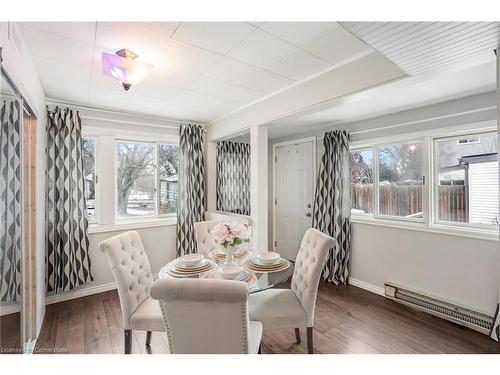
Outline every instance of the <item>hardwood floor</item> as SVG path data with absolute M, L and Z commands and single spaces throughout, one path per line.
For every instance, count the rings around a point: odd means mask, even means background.
M 441 319 L 396 303 L 385 298 L 352 286 L 333 286 L 322 282 L 318 295 L 315 320 L 314 339 L 315 353 L 500 353 L 500 345 L 484 335 Z M 42 353 L 123 353 L 123 334 L 120 307 L 116 290 L 47 306 L 46 315 L 38 341 L 36 351 Z M 262 353 L 306 353 L 306 339 L 300 344 L 296 344 L 294 329 L 266 332 L 263 339 Z M 146 332 L 135 332 L 132 344 L 132 353 L 168 353 L 166 334 L 153 333 L 151 347 L 145 348 Z M 305 329 L 301 329 L 302 338 L 306 337 Z
M 20 312 L 12 314 L 6 315 L 0 317 L 0 354 L 15 354 L 21 352 L 21 333 Z

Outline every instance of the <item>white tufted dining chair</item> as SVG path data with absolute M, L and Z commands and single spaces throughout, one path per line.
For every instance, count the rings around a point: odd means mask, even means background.
M 255 321 L 250 321 L 248 313 L 248 297 L 247 284 L 241 281 L 208 279 L 197 279 L 186 278 L 182 279 L 165 279 L 157 280 L 152 287 L 151 296 L 159 300 L 167 333 L 170 352 L 177 354 L 255 354 L 260 352 L 260 343 L 262 335 L 262 323 Z
M 197 245 L 197 252 L 201 254 L 207 255 L 211 250 L 219 247 L 215 241 L 215 237 L 211 233 L 212 230 L 217 224 L 223 221 L 212 220 L 210 221 L 203 221 L 194 223 Z
M 134 231 L 129 231 L 102 241 L 99 245 L 101 249 L 106 255 L 117 285 L 122 313 L 126 354 L 131 354 L 132 330 L 138 330 L 147 331 L 146 340 L 146 346 L 150 347 L 151 331 L 165 332 L 161 311 L 158 302 L 150 297 L 150 292 L 153 282 L 150 264 L 139 234 Z
M 291 282 L 291 289 L 270 289 L 257 293 L 251 294 L 249 299 L 250 319 L 262 322 L 264 331 L 268 330 L 288 328 L 295 328 L 297 343 L 300 343 L 300 327 L 307 327 L 307 341 L 308 353 L 313 354 L 313 333 L 315 305 L 319 281 L 323 267 L 330 249 L 334 248 L 336 241 L 331 237 L 311 227 L 305 233 L 296 259 L 294 271 Z

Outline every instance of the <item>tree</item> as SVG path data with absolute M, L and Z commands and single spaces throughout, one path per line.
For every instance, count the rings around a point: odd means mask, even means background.
M 118 165 L 117 172 L 117 182 L 118 208 L 119 214 L 126 216 L 129 197 L 131 191 L 137 181 L 152 175 L 154 172 L 155 167 L 154 163 L 155 159 L 155 148 L 154 144 L 117 142 L 117 161 Z
M 362 152 L 351 152 L 351 184 L 364 183 L 373 183 L 373 170 L 368 161 L 363 158 Z

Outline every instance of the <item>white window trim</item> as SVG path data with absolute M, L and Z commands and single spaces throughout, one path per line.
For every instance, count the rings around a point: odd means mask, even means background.
M 88 230 L 88 234 L 103 233 L 127 230 L 133 230 L 138 229 L 160 227 L 169 226 L 173 226 L 177 225 L 177 217 L 170 217 L 168 218 L 164 218 L 144 220 L 136 220 L 128 222 L 120 222 L 113 224 L 93 224 L 89 225 Z
M 440 221 L 436 214 L 438 213 L 439 206 L 438 187 L 439 173 L 437 165 L 438 159 L 438 147 L 436 147 L 438 142 L 443 142 L 456 140 L 462 136 L 460 135 L 447 135 L 449 136 L 435 137 L 431 137 L 430 141 L 432 149 L 431 153 L 432 159 L 432 183 L 431 187 L 432 201 L 432 218 L 431 225 L 433 226 L 446 228 L 451 227 L 457 228 L 460 230 L 466 229 L 467 230 L 476 230 L 488 232 L 494 231 L 498 232 L 498 226 L 485 224 L 474 224 L 454 222 L 444 221 Z M 496 131 L 483 131 L 481 132 L 474 132 L 467 134 L 471 139 L 478 135 L 480 136 L 476 138 L 482 139 L 486 136 L 495 136 L 497 135 Z
M 155 151 L 157 152 L 156 159 L 158 163 L 158 144 L 166 144 L 179 145 L 179 136 L 174 134 L 156 134 L 153 136 L 145 135 L 141 132 L 126 130 L 121 130 L 115 133 L 113 129 L 88 126 L 82 129 L 82 136 L 96 139 L 96 160 L 95 165 L 98 181 L 95 194 L 96 198 L 95 204 L 96 208 L 95 221 L 89 222 L 88 234 L 111 232 L 125 230 L 177 225 L 177 213 L 165 214 L 159 214 L 159 201 L 157 196 L 155 207 L 155 216 L 144 216 L 140 218 L 118 218 L 116 213 L 117 199 L 117 185 L 116 178 L 117 174 L 116 149 L 116 142 L 121 140 L 126 141 L 133 142 L 156 143 Z M 104 135 L 113 137 L 113 167 L 114 175 L 112 176 L 113 192 L 113 205 L 114 209 L 112 215 L 113 218 L 112 223 L 101 223 L 100 201 L 99 186 L 103 178 L 98 173 L 98 167 L 100 142 L 100 136 Z M 155 184 L 157 185 L 158 173 L 155 173 Z
M 425 179 L 422 195 L 423 221 L 409 220 L 405 218 L 375 215 L 375 209 L 378 214 L 378 196 L 376 196 L 378 189 L 374 186 L 375 194 L 374 214 L 351 214 L 351 222 L 356 223 L 419 231 L 478 239 L 495 241 L 499 240 L 498 226 L 490 229 L 443 224 L 442 222 L 435 223 L 434 217 L 435 199 L 435 173 L 434 160 L 435 156 L 434 139 L 452 138 L 464 135 L 490 132 L 495 133 L 497 129 L 496 121 L 483 121 L 480 122 L 457 126 L 392 136 L 382 137 L 366 140 L 351 142 L 350 151 L 360 151 L 368 149 L 374 149 L 374 184 L 378 184 L 378 156 L 375 148 L 384 145 L 397 143 L 422 142 L 422 162 L 423 168 L 422 175 Z M 377 165 L 377 171 L 375 171 L 375 165 Z
M 94 190 L 95 188 L 94 195 L 94 220 L 90 221 L 86 212 L 85 214 L 87 218 L 89 225 L 97 224 L 99 216 L 98 197 L 99 188 L 97 186 L 99 182 L 99 177 L 97 173 L 98 168 L 97 166 L 99 145 L 99 137 L 95 135 L 91 134 L 82 134 L 82 138 L 92 138 L 94 141 L 94 181 Z

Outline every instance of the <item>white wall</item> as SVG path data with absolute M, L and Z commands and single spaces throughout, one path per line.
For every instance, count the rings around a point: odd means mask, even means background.
M 45 312 L 45 217 L 45 145 L 46 141 L 45 130 L 46 113 L 45 108 L 45 94 L 32 61 L 28 53 L 15 23 L 0 22 L 0 47 L 2 47 L 3 66 L 33 110 L 37 118 L 37 182 L 37 216 L 36 220 L 37 224 L 36 256 L 37 260 L 37 291 L 36 324 L 39 332 Z
M 497 241 L 468 238 L 459 236 L 357 223 L 353 223 L 352 232 L 351 278 L 382 288 L 387 281 L 399 283 L 486 313 L 493 316 L 498 297 L 498 281 L 500 273 L 500 253 Z M 495 98 L 494 92 L 435 105 L 397 113 L 373 119 L 327 127 L 322 130 L 271 141 L 269 147 L 269 201 L 272 202 L 272 167 L 272 145 L 279 142 L 314 135 L 321 137 L 325 131 L 341 128 L 353 130 L 369 129 L 371 127 L 392 126 L 406 123 L 411 120 L 416 122 L 404 126 L 382 129 L 376 132 L 365 132 L 355 135 L 354 140 L 368 140 L 372 137 L 400 134 L 479 121 L 496 120 L 495 110 L 481 108 L 490 107 Z M 322 140 L 318 140 L 317 147 L 318 167 L 323 149 Z M 272 233 L 272 206 L 269 206 L 269 233 Z M 454 113 L 462 112 L 465 107 L 473 113 L 454 117 Z M 272 239 L 270 235 L 270 247 Z

